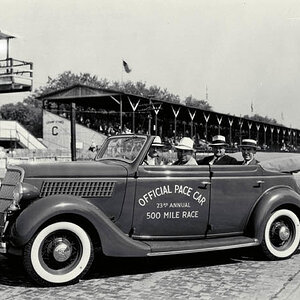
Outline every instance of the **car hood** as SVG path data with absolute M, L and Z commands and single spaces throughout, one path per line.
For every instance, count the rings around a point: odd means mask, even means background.
M 32 163 L 20 165 L 20 167 L 24 169 L 26 178 L 46 177 L 49 178 L 53 177 L 57 178 L 61 177 L 65 178 L 84 177 L 126 177 L 128 173 L 126 168 L 122 165 L 118 164 L 110 164 L 102 162 L 92 161 L 81 161 L 79 162 L 62 162 L 40 163 Z

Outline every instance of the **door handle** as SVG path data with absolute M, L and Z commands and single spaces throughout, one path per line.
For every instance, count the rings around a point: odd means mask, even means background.
M 199 183 L 203 184 L 199 186 L 198 187 L 198 188 L 203 189 L 207 188 L 208 185 L 211 185 L 211 182 L 207 181 L 203 181 Z
M 258 184 L 253 187 L 259 187 L 265 182 L 262 180 L 258 180 L 256 183 Z

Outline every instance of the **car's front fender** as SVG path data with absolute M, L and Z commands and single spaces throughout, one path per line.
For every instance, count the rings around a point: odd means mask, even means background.
M 69 214 L 78 215 L 87 220 L 94 226 L 100 238 L 103 253 L 109 256 L 145 256 L 150 250 L 149 246 L 141 242 L 133 240 L 124 233 L 97 207 L 86 199 L 65 195 L 54 195 L 49 197 L 41 198 L 34 202 L 21 212 L 17 218 L 12 228 L 11 233 L 10 242 L 16 247 L 21 247 L 25 245 L 38 230 L 45 223 L 52 218 L 60 215 Z
M 249 219 L 246 234 L 256 238 L 261 242 L 263 238 L 264 227 L 267 221 L 270 214 L 277 209 L 284 207 L 289 208 L 297 212 L 299 218 L 300 208 L 300 195 L 288 186 L 277 186 L 265 192 L 259 199 Z

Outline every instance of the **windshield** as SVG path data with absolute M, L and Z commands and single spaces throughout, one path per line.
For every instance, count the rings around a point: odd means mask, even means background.
M 139 154 L 145 143 L 146 139 L 145 137 L 141 137 L 131 136 L 129 137 L 123 136 L 121 137 L 117 137 L 109 140 L 107 144 L 105 149 L 101 149 L 96 159 L 120 159 L 124 160 L 128 162 L 132 162 L 136 159 Z

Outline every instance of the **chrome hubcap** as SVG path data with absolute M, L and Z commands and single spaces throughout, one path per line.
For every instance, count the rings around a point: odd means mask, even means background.
M 67 240 L 62 238 L 59 238 L 55 239 L 55 246 L 53 250 L 53 256 L 57 262 L 64 262 L 68 260 L 70 257 L 72 253 L 72 248 L 70 242 Z
M 279 236 L 282 241 L 285 241 L 289 239 L 290 235 L 290 231 L 288 227 L 284 225 L 284 226 L 281 227 L 279 231 Z

